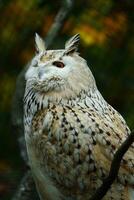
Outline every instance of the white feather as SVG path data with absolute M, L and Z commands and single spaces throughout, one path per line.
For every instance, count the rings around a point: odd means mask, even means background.
M 44 41 L 43 40 L 36 32 L 35 37 L 36 48 L 39 53 L 45 51 L 46 50 Z

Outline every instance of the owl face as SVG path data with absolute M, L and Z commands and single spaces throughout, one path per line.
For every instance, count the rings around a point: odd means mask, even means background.
M 38 52 L 35 57 L 34 57 L 28 70 L 25 76 L 27 83 L 26 82 L 27 87 L 29 85 L 33 87 L 36 91 L 43 93 L 54 93 L 59 95 L 63 94 L 68 97 L 71 96 L 78 95 L 81 91 L 86 90 L 88 90 L 94 82 L 94 79 L 92 74 L 87 65 L 85 60 L 77 54 L 77 50 L 79 39 L 79 35 L 77 34 L 68 41 L 67 41 L 65 45 L 65 49 L 59 50 L 46 50 L 44 42 L 37 34 L 35 40 L 36 44 L 36 48 Z

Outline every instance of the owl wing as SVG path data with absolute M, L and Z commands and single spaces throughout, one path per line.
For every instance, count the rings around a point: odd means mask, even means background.
M 69 186 L 76 185 L 76 176 L 78 181 L 81 188 L 84 180 L 88 186 L 88 183 L 91 191 L 94 187 L 98 188 L 98 182 L 94 181 L 93 185 L 91 187 L 91 182 L 86 174 L 94 174 L 93 176 L 95 180 L 96 174 L 100 177 L 100 179 L 108 174 L 110 167 L 114 154 L 119 147 L 127 137 L 129 133 L 128 127 L 124 125 L 124 119 L 122 123 L 122 118 L 115 110 L 113 115 L 109 119 L 109 114 L 100 115 L 99 113 L 92 109 L 83 108 L 76 106 L 72 107 L 66 106 L 53 106 L 47 111 L 45 110 L 38 113 L 33 121 L 33 132 L 39 131 L 39 126 L 43 126 L 41 127 L 42 133 L 36 133 L 36 135 L 40 135 L 40 140 L 38 140 L 38 149 L 40 148 L 41 153 L 40 153 L 43 164 L 51 175 L 58 182 L 63 185 Z M 133 185 L 134 165 L 133 154 L 134 150 L 132 145 L 129 150 L 125 155 L 122 161 L 119 176 L 119 178 L 124 184 L 126 181 Z M 77 187 L 72 187 L 74 191 Z M 113 112 L 112 108 L 110 112 Z M 36 119 L 40 118 L 40 120 Z
M 115 110 L 110 106 L 109 105 L 109 110 L 108 114 L 107 111 L 103 116 L 98 114 L 99 113 L 95 112 L 94 113 L 93 119 L 94 119 L 96 124 L 95 129 L 95 139 L 97 144 L 95 148 L 94 147 L 94 152 L 97 160 L 101 163 L 101 167 L 107 171 L 107 169 L 109 169 L 115 153 L 121 145 L 126 139 L 130 133 L 130 131 L 126 124 L 126 123 L 122 116 Z M 133 143 L 123 158 L 121 164 L 118 177 L 123 184 L 130 183 L 128 184 L 134 185 L 134 148 Z M 100 154 L 101 151 L 101 156 Z

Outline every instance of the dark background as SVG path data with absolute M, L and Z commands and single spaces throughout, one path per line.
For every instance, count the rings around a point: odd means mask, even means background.
M 79 50 L 81 54 L 87 61 L 96 79 L 98 87 L 105 98 L 109 103 L 123 115 L 131 129 L 134 127 L 134 54 L 134 0 L 84 0 L 77 0 L 69 17 L 58 36 L 53 43 L 52 48 L 63 48 L 65 40 L 74 34 L 80 33 L 81 37 L 81 42 Z M 61 2 L 60 0 L 31 0 L 27 1 L 23 0 L 0 0 L 0 11 L 1 15 L 0 20 L 0 99 L 0 200 L 10 200 L 25 170 L 25 167 L 20 155 L 17 139 L 18 136 L 14 133 L 11 122 L 11 113 L 12 99 L 15 89 L 16 80 L 17 76 L 34 54 L 34 35 L 37 31 L 44 39 L 54 19 L 56 14 L 59 9 Z

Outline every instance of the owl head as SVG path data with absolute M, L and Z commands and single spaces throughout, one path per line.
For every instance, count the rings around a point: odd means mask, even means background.
M 65 43 L 65 47 L 64 49 L 56 50 L 47 50 L 45 46 L 45 43 L 41 37 L 37 34 L 35 36 L 35 43 L 37 52 L 35 56 L 32 60 L 30 65 L 25 75 L 26 82 L 26 86 L 28 87 L 32 87 L 36 93 L 36 91 L 44 94 L 47 95 L 53 95 L 60 96 L 63 98 L 68 98 L 72 97 L 73 98 L 78 95 L 83 91 L 87 91 L 91 89 L 95 88 L 95 81 L 93 76 L 87 64 L 86 60 L 85 60 L 81 57 L 77 51 L 80 38 L 79 34 L 77 34 L 72 37 Z

